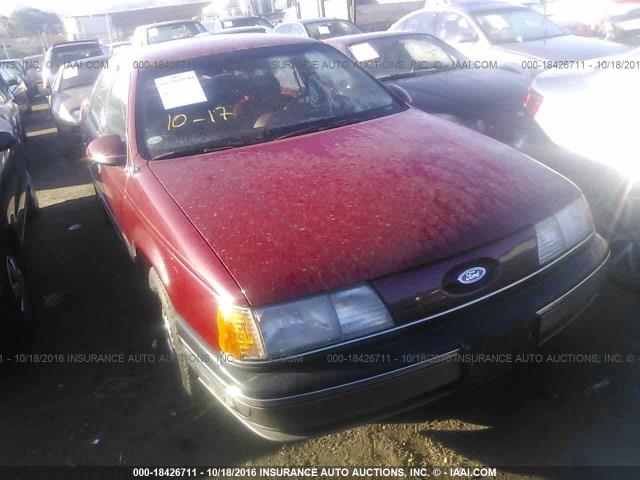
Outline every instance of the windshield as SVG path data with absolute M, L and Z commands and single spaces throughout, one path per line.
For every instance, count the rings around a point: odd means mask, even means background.
M 92 57 L 100 56 L 104 53 L 98 44 L 87 44 L 85 45 L 73 45 L 61 47 L 56 47 L 53 51 L 51 61 L 53 69 L 56 69 L 66 63 L 74 62 L 75 61 Z
M 439 43 L 424 35 L 402 35 L 404 36 L 384 37 L 371 39 L 366 42 L 350 45 L 349 50 L 351 54 L 362 67 L 379 79 L 411 75 L 448 69 L 464 61 L 464 57 L 446 46 Z
M 559 36 L 566 34 L 562 29 L 553 23 L 544 16 L 532 10 L 526 9 L 515 9 L 513 10 L 502 10 L 477 14 L 475 16 L 476 21 L 491 42 L 497 44 L 504 43 L 523 42 Z
M 108 61 L 105 59 L 96 59 L 95 61 L 71 64 L 65 66 L 60 75 L 59 85 L 57 89 L 58 91 L 62 91 L 83 86 L 94 84 L 101 71 L 108 65 Z
M 394 113 L 406 108 L 394 99 L 385 89 L 353 63 L 331 47 L 323 45 L 301 45 L 262 49 L 205 57 L 191 61 L 188 68 L 177 73 L 159 69 L 142 70 L 139 74 L 136 103 L 138 140 L 147 158 L 177 157 L 201 153 L 218 149 L 238 147 L 340 126 Z
M 185 23 L 165 25 L 149 28 L 147 32 L 148 40 L 148 44 L 155 44 L 175 40 L 192 37 L 205 31 L 204 27 L 195 22 L 189 22 Z
M 327 21 L 311 23 L 307 23 L 304 25 L 307 32 L 310 37 L 321 40 L 335 37 L 361 33 L 363 32 L 350 22 L 341 20 L 334 20 L 332 21 Z

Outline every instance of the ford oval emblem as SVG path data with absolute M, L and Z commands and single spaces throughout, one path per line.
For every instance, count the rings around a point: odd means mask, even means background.
M 486 268 L 482 267 L 474 267 L 465 271 L 459 275 L 458 280 L 461 284 L 466 285 L 471 285 L 479 282 L 486 276 L 487 272 Z

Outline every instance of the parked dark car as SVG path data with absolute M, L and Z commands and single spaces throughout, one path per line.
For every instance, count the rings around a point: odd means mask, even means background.
M 70 153 L 74 151 L 76 146 L 80 146 L 80 128 L 79 124 L 81 107 L 82 103 L 89 98 L 95 82 L 102 70 L 106 68 L 109 60 L 109 56 L 100 56 L 64 65 L 60 68 L 52 85 L 50 98 L 51 112 L 66 152 Z
M 70 63 L 84 59 L 108 54 L 107 48 L 96 40 L 85 40 L 81 41 L 77 41 L 58 43 L 50 47 L 46 52 L 42 69 L 42 76 L 43 88 L 49 89 L 59 68 L 66 63 Z
M 115 58 L 98 80 L 82 118 L 98 196 L 132 257 L 147 271 L 151 288 L 158 296 L 171 345 L 176 350 L 183 385 L 189 392 L 197 380 L 236 418 L 258 434 L 271 439 L 291 439 L 418 405 L 466 384 L 491 378 L 507 365 L 472 362 L 464 355 L 527 352 L 548 340 L 579 315 L 594 299 L 609 253 L 607 244 L 594 230 L 590 211 L 580 191 L 563 177 L 503 144 L 406 105 L 339 51 L 321 42 L 282 35 L 211 36 L 138 51 L 133 59 Z M 133 68 L 141 62 L 151 65 L 180 64 L 180 69 Z
M 533 128 L 531 119 L 524 114 L 524 101 L 528 91 L 529 83 L 523 76 L 502 70 L 475 68 L 473 62 L 445 43 L 430 35 L 399 32 L 377 32 L 331 39 L 327 42 L 359 63 L 364 69 L 389 86 L 394 85 L 403 88 L 411 98 L 410 103 L 420 109 L 488 135 L 512 146 L 521 147 Z
M 2 81 L 1 89 L 13 99 L 20 109 L 20 113 L 24 113 L 30 109 L 31 104 L 29 91 L 23 71 L 13 60 L 0 61 L 0 77 Z
M 31 180 L 26 169 L 23 148 L 20 138 L 19 118 L 14 115 L 15 109 L 10 100 L 0 92 L 0 213 L 0 267 L 2 271 L 0 277 L 0 319 L 2 319 L 2 327 L 0 335 L 0 348 L 6 347 L 8 343 L 19 335 L 32 330 L 34 326 L 33 315 L 23 269 L 24 241 L 28 221 L 37 210 L 37 201 Z
M 533 76 L 558 64 L 583 61 L 628 52 L 630 47 L 594 38 L 571 35 L 543 15 L 529 8 L 511 3 L 494 1 L 458 1 L 454 3 L 431 7 L 416 11 L 398 20 L 389 30 L 394 31 L 409 31 L 432 34 L 451 45 L 473 60 L 490 61 L 497 62 L 500 67 Z
M 318 40 L 324 40 L 341 36 L 357 34 L 362 32 L 357 26 L 350 21 L 336 18 L 318 18 L 314 19 L 307 19 L 281 23 L 275 29 L 276 33 L 311 38 Z
M 18 138 L 24 143 L 26 140 L 26 133 L 22 119 L 22 114 L 19 106 L 16 102 L 11 93 L 8 93 L 8 89 L 3 89 L 3 84 L 0 76 L 0 114 L 4 120 L 10 123 L 12 131 L 16 129 Z

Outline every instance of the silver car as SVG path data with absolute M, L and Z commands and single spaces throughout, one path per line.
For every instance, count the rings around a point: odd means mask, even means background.
M 109 57 L 105 55 L 71 63 L 61 66 L 51 86 L 51 94 L 50 99 L 51 111 L 66 155 L 72 155 L 80 146 L 80 114 L 82 103 L 89 98 L 96 80 L 101 72 L 108 67 Z
M 612 247 L 619 265 L 614 270 L 626 284 L 640 285 L 640 169 L 638 139 L 638 115 L 640 111 L 640 95 L 637 90 L 640 83 L 640 48 L 623 56 L 600 60 L 594 68 L 588 71 L 548 71 L 538 76 L 532 84 L 525 109 L 533 117 L 552 145 L 561 148 L 550 150 L 543 145 L 530 154 L 544 161 L 543 156 L 552 158 L 555 163 L 551 165 L 577 182 L 591 199 L 600 228 L 613 236 Z
M 601 40 L 571 35 L 541 14 L 527 7 L 513 3 L 502 2 L 458 0 L 450 3 L 437 3 L 431 7 L 416 11 L 402 18 L 392 25 L 389 30 L 428 33 L 440 38 L 453 46 L 473 60 L 495 62 L 501 68 L 527 74 L 532 77 L 541 72 L 555 66 L 560 62 L 569 64 L 627 52 L 632 48 Z
M 96 40 L 88 40 L 84 41 L 79 41 L 67 42 L 55 44 L 48 49 L 45 55 L 41 73 L 42 75 L 42 83 L 44 89 L 50 89 L 52 83 L 60 67 L 83 59 L 99 56 L 107 54 L 107 49 Z

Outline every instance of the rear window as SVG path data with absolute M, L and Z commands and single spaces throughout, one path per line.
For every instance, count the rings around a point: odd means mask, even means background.
M 337 20 L 333 21 L 327 21 L 305 24 L 305 27 L 309 36 L 315 39 L 325 39 L 348 35 L 362 33 L 360 29 L 350 22 L 341 20 Z
M 268 28 L 272 28 L 272 25 L 264 19 L 257 17 L 242 17 L 244 18 L 222 19 L 221 22 L 222 28 L 226 29 L 229 28 L 245 27 L 254 26 L 259 26 Z
M 97 44 L 72 45 L 56 47 L 52 52 L 51 61 L 52 67 L 56 69 L 64 64 L 84 59 L 103 55 L 104 53 L 100 46 Z
M 175 40 L 192 37 L 205 31 L 204 27 L 197 23 L 193 22 L 186 22 L 188 23 L 174 24 L 152 27 L 147 30 L 147 39 L 149 44 L 155 44 Z
M 373 38 L 365 42 L 354 44 L 348 47 L 352 56 L 361 66 L 379 79 L 385 79 L 402 76 L 412 76 L 430 72 L 435 72 L 453 68 L 457 62 L 464 62 L 465 58 L 432 37 L 420 34 L 410 35 L 404 35 L 398 36 Z
M 61 74 L 60 84 L 58 90 L 62 91 L 78 87 L 93 85 L 103 69 L 108 67 L 108 60 L 97 60 L 95 61 L 78 63 L 74 63 L 65 66 Z

